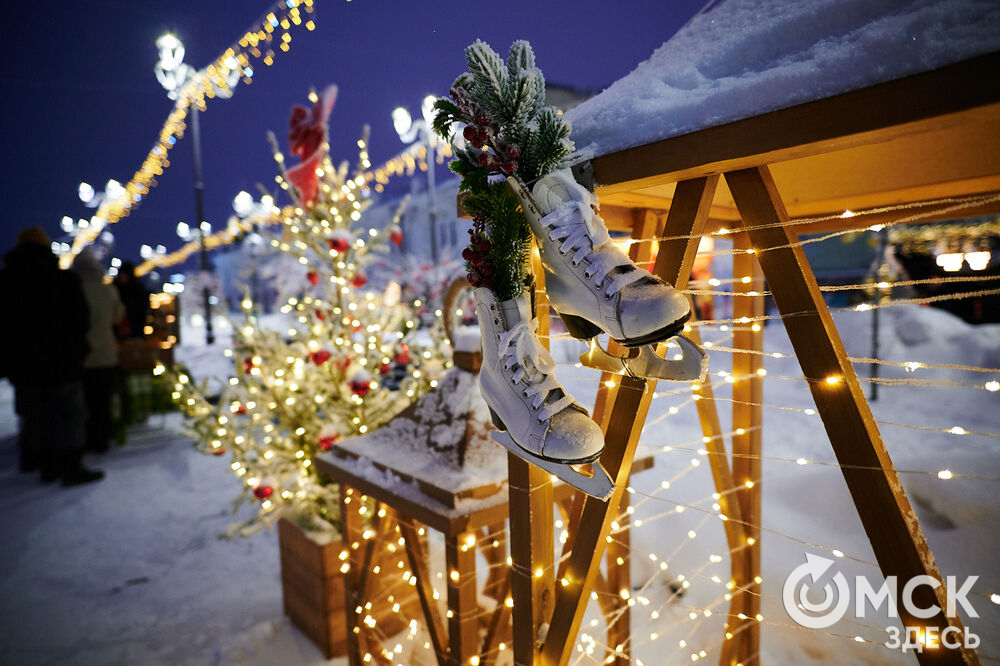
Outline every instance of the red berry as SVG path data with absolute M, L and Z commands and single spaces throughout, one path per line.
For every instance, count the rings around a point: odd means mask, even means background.
M 488 264 L 484 264 L 480 269 L 480 271 L 484 277 L 491 277 L 494 272 L 494 268 Z
M 478 255 L 474 255 L 470 262 L 473 267 L 478 268 L 482 266 L 484 261 L 482 256 Z
M 476 114 L 475 118 L 475 122 L 479 125 L 483 126 L 488 125 L 492 122 L 492 117 L 487 111 L 481 111 Z
M 474 255 L 472 249 L 468 247 L 462 251 L 462 258 L 466 261 L 471 261 Z
M 267 498 L 272 495 L 274 489 L 270 486 L 262 486 L 258 485 L 253 488 L 253 494 L 257 499 L 262 500 Z
M 364 275 L 359 273 L 354 276 L 351 281 L 351 285 L 357 288 L 363 287 L 366 283 L 368 279 Z
M 477 161 L 480 166 L 487 166 L 490 160 L 490 155 L 485 152 L 480 152 L 477 157 Z
M 502 168 L 505 172 L 509 174 L 513 174 L 517 169 L 518 165 L 516 160 L 508 160 L 503 163 Z
M 337 237 L 329 240 L 329 247 L 333 250 L 339 253 L 345 252 L 349 247 L 349 242 L 346 238 Z
M 471 125 L 467 125 L 463 131 L 463 136 L 466 141 L 473 141 L 476 137 L 478 133 L 477 128 Z
M 319 278 L 319 274 L 315 271 L 309 271 L 306 275 L 307 280 L 314 286 L 318 285 Z
M 520 147 L 516 144 L 512 144 L 507 147 L 506 153 L 508 158 L 513 160 L 518 158 L 521 153 Z
M 481 237 L 477 242 L 477 246 L 480 253 L 487 254 L 491 249 L 491 242 L 486 237 Z
M 483 128 L 479 128 L 477 135 L 477 140 L 482 144 L 486 143 L 489 139 L 490 135 L 487 129 Z

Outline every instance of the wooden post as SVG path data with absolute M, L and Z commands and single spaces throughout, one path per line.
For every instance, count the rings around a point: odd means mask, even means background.
M 726 173 L 726 179 L 779 311 L 789 317 L 783 322 L 809 386 L 857 510 L 883 574 L 902 582 L 926 575 L 943 582 L 881 437 L 828 309 L 802 249 L 794 244 L 798 238 L 787 229 L 787 215 L 772 177 L 765 166 Z M 960 619 L 945 617 L 946 597 L 944 584 L 935 589 L 925 585 L 917 586 L 912 597 L 916 607 L 927 608 L 937 605 L 940 610 L 928 620 L 912 617 L 896 599 L 903 626 L 936 627 L 938 633 L 951 625 L 964 635 Z M 952 650 L 942 647 L 936 650 L 925 650 L 917 655 L 921 664 L 979 664 L 975 650 Z
M 553 493 L 551 475 L 514 454 L 508 452 L 508 458 L 511 571 L 511 581 L 514 663 L 519 666 L 534 665 L 540 626 L 549 622 L 554 600 Z M 534 296 L 536 311 L 539 321 L 538 334 L 544 346 L 549 347 L 548 300 L 544 290 L 544 276 L 539 255 L 536 248 L 532 253 L 536 291 Z
M 613 663 L 619 666 L 628 666 L 631 662 L 631 615 L 627 600 L 620 592 L 625 591 L 631 593 L 631 574 L 630 559 L 631 555 L 630 518 L 627 512 L 630 502 L 628 493 L 622 493 L 618 511 L 618 519 L 619 529 L 611 537 L 606 554 L 607 588 L 614 596 L 608 598 L 617 617 L 613 625 L 609 626 L 607 634 L 608 644 L 615 656 Z
M 449 643 L 438 609 L 437 602 L 434 597 L 428 569 L 426 553 L 414 520 L 408 517 L 398 516 L 399 524 L 404 540 L 406 552 L 410 566 L 411 575 L 416 577 L 416 585 L 418 596 L 432 644 L 439 666 L 443 666 L 448 663 Z
M 732 359 L 733 391 L 732 424 L 733 478 L 744 524 L 745 550 L 740 551 L 744 560 L 743 577 L 734 581 L 742 610 L 747 617 L 733 631 L 737 640 L 736 663 L 748 663 L 759 653 L 760 625 L 755 618 L 760 612 L 760 586 L 756 581 L 760 576 L 761 481 L 762 401 L 763 379 L 757 372 L 763 367 L 763 355 L 735 352 Z M 763 323 L 754 319 L 764 315 L 764 296 L 747 294 L 751 292 L 761 293 L 764 287 L 763 275 L 753 254 L 746 253 L 751 247 L 747 234 L 738 234 L 734 239 L 733 272 L 734 278 L 733 317 L 733 345 L 737 350 L 763 351 Z

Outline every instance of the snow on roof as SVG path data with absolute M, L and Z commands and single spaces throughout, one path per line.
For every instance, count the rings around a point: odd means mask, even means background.
M 568 112 L 577 149 L 586 157 L 605 154 L 934 69 L 1000 49 L 1000 4 L 994 0 L 823 0 L 790 3 L 786 0 L 726 0 L 697 16 L 630 73 L 599 94 Z

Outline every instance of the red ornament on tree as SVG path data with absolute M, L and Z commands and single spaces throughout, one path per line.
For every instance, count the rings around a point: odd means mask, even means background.
M 238 415 L 243 415 L 247 414 L 247 409 L 244 405 L 240 404 L 236 407 L 236 408 L 234 413 Z
M 331 85 L 326 88 L 311 110 L 299 106 L 293 107 L 289 125 L 289 151 L 300 158 L 300 164 L 287 170 L 286 175 L 287 179 L 298 191 L 302 203 L 308 207 L 316 198 L 318 193 L 318 176 L 316 172 L 324 155 L 323 146 L 327 136 L 327 120 L 337 97 L 337 87 Z
M 317 309 L 314 312 L 314 313 L 316 317 L 319 321 L 325 321 L 325 316 L 321 310 Z
M 326 350 L 318 350 L 320 351 L 313 352 L 309 354 L 309 358 L 316 366 L 321 365 L 327 361 L 331 357 L 331 353 Z
M 351 285 L 357 288 L 363 287 L 367 282 L 367 278 L 362 274 L 358 273 L 353 277 L 351 281 Z
M 391 370 L 391 365 L 388 363 L 382 363 L 380 366 L 380 374 L 384 375 L 389 373 Z
M 371 390 L 372 381 L 370 375 L 365 370 L 358 370 L 353 376 L 349 383 L 350 388 L 352 392 L 360 397 L 366 396 Z
M 315 271 L 308 271 L 306 275 L 307 280 L 314 286 L 318 285 L 319 278 L 319 274 Z
M 389 238 L 391 242 L 396 246 L 400 246 L 403 240 L 403 235 L 402 231 L 398 230 L 394 230 L 390 232 Z
M 328 243 L 330 248 L 331 249 L 339 253 L 342 253 L 348 250 L 350 245 L 348 240 L 341 237 L 336 238 L 331 238 Z
M 243 361 L 245 373 L 250 374 L 255 365 L 253 357 L 249 356 L 245 357 Z
M 271 486 L 263 485 L 258 485 L 253 488 L 253 493 L 255 497 L 259 500 L 263 500 L 267 498 L 273 494 L 273 489 Z
M 318 441 L 318 447 L 322 450 L 326 451 L 331 449 L 333 445 L 341 440 L 340 434 L 335 434 L 333 435 L 320 437 Z
M 405 345 L 401 345 L 401 350 L 395 357 L 395 363 L 399 365 L 406 365 L 411 362 L 411 358 L 408 352 L 408 346 L 404 344 Z
M 220 456 L 225 454 L 226 453 L 226 449 L 219 447 L 221 448 L 215 448 L 211 450 L 211 454 L 214 456 Z

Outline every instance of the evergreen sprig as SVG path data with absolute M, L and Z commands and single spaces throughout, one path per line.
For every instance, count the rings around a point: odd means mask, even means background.
M 465 209 L 474 214 L 483 229 L 473 229 L 471 245 L 464 253 L 471 283 L 492 288 L 502 300 L 519 296 L 530 272 L 529 261 L 531 234 L 516 197 L 505 182 L 489 182 L 490 175 L 515 176 L 528 183 L 560 167 L 574 147 L 570 137 L 570 125 L 554 107 L 545 106 L 545 82 L 529 43 L 523 40 L 515 41 L 510 48 L 506 62 L 485 42 L 478 40 L 466 48 L 465 55 L 468 71 L 456 79 L 448 97 L 436 101 L 433 130 L 451 142 L 454 138 L 452 131 L 456 123 L 462 124 L 466 148 L 455 148 L 456 158 L 449 166 L 463 178 L 462 191 L 470 193 L 464 201 Z M 489 243 L 485 245 L 478 236 L 488 235 Z M 479 268 L 485 263 L 488 267 L 485 275 Z

